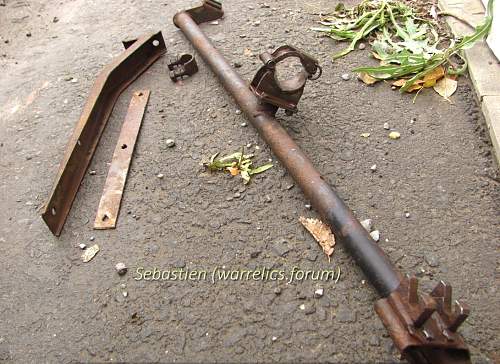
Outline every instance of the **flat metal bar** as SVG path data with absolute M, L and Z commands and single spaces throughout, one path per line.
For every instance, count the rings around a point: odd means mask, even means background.
M 251 123 L 270 147 L 276 156 L 301 188 L 306 196 L 321 216 L 323 220 L 331 226 L 335 234 L 339 238 L 376 289 L 383 297 L 387 296 L 399 286 L 403 275 L 392 264 L 380 247 L 376 244 L 342 200 L 323 178 L 306 155 L 276 119 L 271 111 L 257 99 L 246 83 L 212 44 L 188 12 L 183 11 L 176 14 L 174 18 L 175 25 L 180 28 L 188 39 L 217 76 L 224 87 L 234 98 Z
M 160 56 L 166 52 L 166 48 L 161 32 L 157 33 L 141 37 L 130 46 L 110 64 L 103 69 L 98 76 L 91 90 L 79 121 L 76 126 L 68 144 L 63 160 L 61 164 L 50 196 L 45 206 L 42 217 L 53 234 L 59 237 L 86 171 L 94 154 L 97 145 L 117 100 L 120 95 L 134 80 L 151 66 Z
M 129 106 L 115 149 L 103 191 L 94 224 L 94 229 L 108 229 L 115 228 L 130 164 L 139 132 L 150 94 L 150 90 L 142 90 L 134 93 Z

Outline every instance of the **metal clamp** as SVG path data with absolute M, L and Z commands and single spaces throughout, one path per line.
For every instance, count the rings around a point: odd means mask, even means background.
M 452 287 L 442 281 L 437 286 L 430 295 L 418 292 L 418 280 L 414 277 L 402 280 L 400 287 L 387 297 L 380 300 L 375 304 L 375 309 L 404 358 L 411 363 L 457 363 L 459 357 L 465 362 L 470 359 L 467 347 L 457 329 L 465 321 L 469 314 L 469 306 L 456 300 L 452 306 Z
M 170 70 L 169 74 L 172 81 L 175 82 L 181 79 L 185 76 L 191 76 L 197 72 L 198 72 L 198 67 L 195 59 L 193 55 L 187 54 L 183 54 L 177 58 L 171 61 L 168 65 L 169 70 Z
M 302 95 L 307 79 L 314 80 L 319 78 L 322 74 L 322 70 L 316 59 L 306 53 L 288 45 L 284 45 L 275 50 L 272 54 L 266 52 L 262 53 L 259 57 L 264 64 L 257 72 L 250 86 L 251 89 L 258 98 L 265 103 L 272 105 L 277 109 L 282 107 L 288 115 L 297 112 L 297 105 Z M 292 57 L 298 58 L 302 66 L 302 70 L 293 78 L 283 81 L 279 81 L 276 76 L 276 67 L 279 62 Z
M 199 24 L 216 20 L 220 18 L 224 15 L 221 2 L 217 0 L 204 0 L 203 5 L 184 11 L 189 14 L 192 19 L 198 24 Z M 174 17 L 174 24 L 178 27 L 178 23 L 176 18 L 177 14 Z

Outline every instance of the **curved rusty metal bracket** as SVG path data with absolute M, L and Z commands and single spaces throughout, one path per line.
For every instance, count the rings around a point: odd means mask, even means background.
M 224 15 L 221 2 L 217 0 L 204 0 L 203 5 L 184 11 L 189 14 L 192 19 L 198 24 L 199 24 L 216 20 L 220 18 Z M 175 25 L 179 27 L 176 20 L 176 15 L 173 20 Z
M 98 76 L 91 90 L 79 121 L 70 139 L 62 162 L 60 166 L 52 192 L 43 212 L 42 217 L 53 234 L 59 236 L 63 227 L 77 193 L 82 180 L 93 156 L 100 138 L 117 100 L 121 93 L 140 75 L 146 70 L 162 55 L 167 51 L 161 31 L 126 43 L 126 50 L 111 63 L 104 68 Z
M 260 58 L 264 65 L 259 69 L 251 83 L 250 87 L 255 94 L 262 102 L 273 106 L 277 109 L 282 107 L 288 115 L 297 111 L 297 105 L 302 95 L 307 79 L 316 79 L 321 76 L 322 70 L 316 59 L 306 53 L 288 45 L 284 45 L 275 50 L 272 54 L 265 52 L 260 54 Z M 299 59 L 303 69 L 294 77 L 288 80 L 282 81 L 278 80 L 276 73 L 276 65 L 288 58 L 295 58 Z
M 190 54 L 183 54 L 175 59 L 170 61 L 168 65 L 169 71 L 169 75 L 172 81 L 175 82 L 179 80 L 184 78 L 184 76 L 191 76 L 198 72 L 198 68 L 195 57 Z

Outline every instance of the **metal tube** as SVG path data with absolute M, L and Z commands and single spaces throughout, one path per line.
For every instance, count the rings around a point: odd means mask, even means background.
M 217 76 L 225 88 L 234 98 L 251 123 L 270 147 L 274 153 L 303 191 L 306 196 L 325 222 L 331 226 L 335 234 L 339 238 L 356 261 L 372 284 L 383 298 L 399 287 L 402 276 L 358 221 L 352 212 L 322 177 L 307 157 L 274 117 L 272 112 L 262 104 L 249 88 L 247 84 L 216 49 L 187 12 L 180 12 L 175 15 L 174 22 L 182 31 Z

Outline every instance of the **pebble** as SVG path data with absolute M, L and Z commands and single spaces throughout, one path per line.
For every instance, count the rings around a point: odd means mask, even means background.
M 373 228 L 373 223 L 371 219 L 366 219 L 362 221 L 361 220 L 361 225 L 369 232 L 371 232 Z
M 306 308 L 305 304 L 301 304 L 299 307 L 300 310 L 304 311 Z
M 364 43 L 360 43 L 358 47 L 358 49 L 363 50 L 367 47 L 366 46 Z
M 312 207 L 311 204 L 305 204 L 305 208 L 309 210 L 311 210 Z
M 238 115 L 242 114 L 242 111 L 238 109 L 238 111 L 237 109 L 235 113 Z
M 383 124 L 383 128 L 387 130 L 391 129 L 390 128 L 389 123 L 388 124 L 387 122 Z
M 361 133 L 360 136 L 364 138 L 368 138 L 370 135 L 370 133 Z
M 90 172 L 89 170 L 89 175 L 96 175 L 96 171 L 95 170 L 91 170 Z
M 92 235 L 89 240 L 92 241 L 96 240 L 95 239 L 94 235 L 93 237 Z
M 378 242 L 380 239 L 380 232 L 377 230 L 373 230 L 375 231 L 370 232 L 370 235 L 375 242 Z
M 128 292 L 127 291 L 123 291 L 122 293 L 123 297 L 126 297 L 124 298 L 128 297 Z
M 377 169 L 377 165 L 375 164 L 373 164 L 370 168 L 371 171 L 375 172 Z
M 277 339 L 277 337 L 275 336 L 274 337 L 273 335 L 272 340 L 274 343 Z
M 209 23 L 212 25 L 217 25 L 220 23 L 217 21 L 213 21 Z
M 164 178 L 164 174 L 160 173 L 157 175 L 157 178 L 162 179 Z
M 241 68 L 242 66 L 242 64 L 238 62 L 234 62 L 233 64 L 235 68 Z
M 244 122 L 240 124 L 242 127 L 247 127 L 248 124 L 245 122 Z
M 125 264 L 121 262 L 120 262 L 116 264 L 115 267 L 116 270 L 119 275 L 123 275 L 127 272 L 127 268 Z
M 392 131 L 394 132 L 389 133 L 389 137 L 390 139 L 394 139 L 395 140 L 400 138 L 400 133 L 396 131 Z
M 410 217 L 410 213 L 408 212 L 406 212 L 405 215 L 406 218 L 409 218 Z
M 82 243 L 80 243 L 79 246 L 80 249 L 82 250 L 86 249 L 86 244 Z
M 174 147 L 175 145 L 175 141 L 172 139 L 167 139 L 166 142 L 166 146 L 170 148 Z
M 263 3 L 261 6 L 261 8 L 270 8 L 270 5 L 266 4 L 268 3 Z
M 52 21 L 54 22 L 52 23 L 56 23 L 60 20 L 59 19 L 58 17 L 54 17 Z
M 341 78 L 345 81 L 346 81 L 350 80 L 351 76 L 350 78 L 350 74 L 346 73 L 345 73 L 341 75 Z
M 315 298 L 319 298 L 323 297 L 324 293 L 324 289 L 323 288 L 319 288 L 315 290 L 314 295 Z
M 428 254 L 424 256 L 424 258 L 426 262 L 429 266 L 434 268 L 439 266 L 439 262 L 436 256 L 435 256 L 431 254 Z
M 255 26 L 259 26 L 261 23 L 261 21 L 259 20 L 256 21 L 252 24 Z
M 280 295 L 282 291 L 280 287 L 276 287 L 274 290 L 274 294 L 276 295 Z

